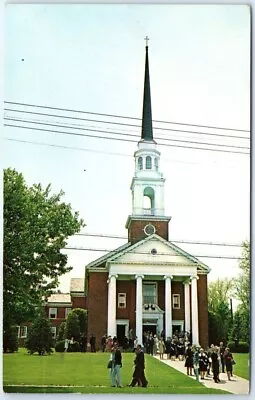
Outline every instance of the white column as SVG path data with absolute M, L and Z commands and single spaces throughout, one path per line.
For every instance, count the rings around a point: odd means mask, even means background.
M 113 336 L 111 337 L 116 336 L 116 279 L 119 275 L 109 275 L 108 281 L 108 315 L 107 330 L 107 334 Z
M 165 282 L 165 338 L 170 337 L 172 337 L 172 299 L 171 286 L 171 282 L 172 276 L 164 276 Z
M 143 294 L 142 289 L 143 291 L 142 283 L 142 279 L 145 277 L 142 275 L 137 275 L 135 276 L 136 282 L 136 335 L 138 339 L 138 343 L 142 345 L 143 341 L 143 334 L 142 330 L 143 324 L 142 326 L 143 312 Z
M 195 344 L 199 344 L 199 337 L 198 318 L 198 301 L 197 284 L 198 276 L 195 276 L 191 277 L 191 294 L 192 314 L 192 343 Z
M 190 332 L 190 282 L 185 281 L 184 284 L 184 289 L 185 307 L 185 330 L 186 332 Z

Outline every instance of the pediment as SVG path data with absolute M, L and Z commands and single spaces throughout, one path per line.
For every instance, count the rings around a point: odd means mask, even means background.
M 197 266 L 199 270 L 206 272 L 210 271 L 209 267 L 196 258 L 191 255 L 172 243 L 155 234 L 153 234 L 121 251 L 108 258 L 107 263 L 109 265 L 118 263 L 121 264 L 137 264 L 170 265 Z

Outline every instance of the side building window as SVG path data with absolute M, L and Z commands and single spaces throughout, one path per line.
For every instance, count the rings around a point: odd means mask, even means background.
M 158 171 L 158 158 L 155 158 L 154 161 L 154 163 L 156 171 Z
M 52 337 L 54 340 L 56 337 L 56 329 L 58 328 L 54 327 L 51 327 Z
M 172 298 L 173 304 L 173 309 L 180 309 L 180 294 L 173 294 Z
M 57 317 L 57 308 L 49 308 L 49 318 L 52 319 L 56 319 Z
M 126 308 L 126 293 L 118 293 L 118 308 Z
M 147 156 L 146 159 L 146 169 L 151 169 L 152 167 L 152 160 L 150 156 Z
M 18 329 L 18 338 L 27 338 L 27 326 L 21 326 L 17 327 Z
M 138 169 L 141 170 L 143 169 L 143 159 L 144 158 L 140 157 L 138 159 Z
M 65 317 L 66 319 L 68 315 L 72 310 L 72 308 L 65 308 Z

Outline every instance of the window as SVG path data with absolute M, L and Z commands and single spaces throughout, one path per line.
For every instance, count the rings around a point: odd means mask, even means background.
M 19 337 L 22 338 L 26 338 L 27 336 L 27 326 L 21 326 L 19 330 Z
M 67 318 L 68 314 L 71 312 L 72 308 L 66 308 L 65 311 L 65 318 Z
M 152 167 L 152 160 L 150 156 L 147 156 L 146 159 L 146 169 L 151 169 Z
M 158 170 L 158 158 L 155 158 L 154 163 L 156 171 Z
M 138 159 L 138 169 L 141 170 L 143 169 L 143 159 L 144 158 L 140 157 Z
M 49 318 L 52 319 L 56 319 L 57 317 L 57 308 L 49 308 Z
M 118 293 L 118 308 L 126 308 L 126 293 Z
M 173 309 L 180 309 L 180 295 L 178 294 L 173 294 Z
M 56 336 L 56 327 L 51 327 L 52 336 L 55 340 Z
M 157 286 L 155 282 L 144 282 L 143 285 L 143 304 L 157 304 Z

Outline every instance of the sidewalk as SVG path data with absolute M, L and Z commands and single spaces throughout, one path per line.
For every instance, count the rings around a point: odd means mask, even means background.
M 212 377 L 207 377 L 203 380 L 199 380 L 203 385 L 209 388 L 220 389 L 235 394 L 240 394 L 240 395 L 249 393 L 249 381 L 233 374 L 232 380 L 228 382 L 227 373 L 220 373 L 220 377 L 221 383 L 215 383 Z M 174 361 L 165 359 L 161 360 L 159 359 L 159 355 L 154 357 L 173 368 L 186 375 L 188 370 L 184 366 L 184 361 L 180 361 L 178 360 Z M 190 379 L 195 379 L 195 376 L 190 376 Z

